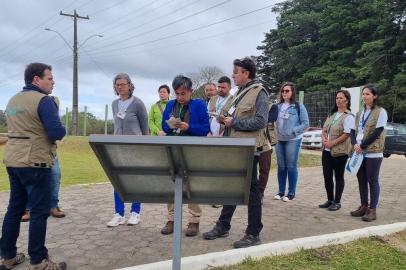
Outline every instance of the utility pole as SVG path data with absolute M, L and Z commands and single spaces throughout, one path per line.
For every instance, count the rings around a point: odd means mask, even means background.
M 72 135 L 77 137 L 78 133 L 78 52 L 77 29 L 77 19 L 85 19 L 89 20 L 89 18 L 87 15 L 86 17 L 80 16 L 76 13 L 76 10 L 74 10 L 74 14 L 67 14 L 60 11 L 60 15 L 64 16 L 73 17 L 74 21 L 74 32 L 73 55 L 73 93 L 72 116 Z

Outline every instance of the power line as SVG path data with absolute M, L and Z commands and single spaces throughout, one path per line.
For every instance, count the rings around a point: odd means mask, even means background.
M 100 54 L 104 54 L 107 52 L 116 51 L 130 48 L 137 47 L 148 44 L 153 43 L 164 40 L 196 31 L 210 27 L 228 21 L 255 13 L 271 7 L 274 5 L 272 4 L 273 5 L 268 5 L 264 7 L 257 9 L 231 17 L 209 24 L 194 28 L 189 30 L 174 34 L 163 37 L 156 39 L 140 43 L 123 47 L 108 50 L 96 52 L 93 52 L 90 54 L 95 55 Z
M 92 16 L 99 13 L 110 9 L 122 4 L 123 2 L 127 2 L 129 0 L 124 0 L 120 1 L 109 6 L 101 9 L 90 14 L 88 15 L 91 16 Z
M 165 24 L 155 28 L 140 33 L 129 37 L 118 42 L 113 42 L 95 49 L 95 50 L 99 50 L 106 47 L 109 47 L 118 43 L 123 43 L 121 42 L 127 41 L 146 34 L 165 28 L 169 26 L 177 23 L 184 20 L 203 13 L 209 10 L 216 8 L 229 2 L 233 0 L 227 0 L 220 3 L 200 11 L 194 13 L 183 17 L 171 22 Z

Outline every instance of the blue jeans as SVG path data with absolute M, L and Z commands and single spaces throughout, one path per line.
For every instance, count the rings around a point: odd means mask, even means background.
M 10 259 L 15 257 L 17 253 L 16 243 L 19 236 L 21 217 L 26 209 L 27 201 L 31 206 L 31 217 L 29 225 L 28 252 L 30 258 L 31 264 L 39 264 L 44 259 L 48 257 L 48 251 L 45 245 L 47 222 L 49 216 L 50 194 L 50 169 L 44 168 L 21 168 L 7 167 L 7 171 L 9 176 L 10 188 L 10 195 L 8 208 L 3 221 L 2 232 L 0 243 L 1 254 L 4 259 Z M 30 186 L 30 192 L 27 192 L 27 186 Z
M 296 140 L 283 141 L 279 141 L 276 145 L 276 154 L 278 166 L 278 176 L 279 192 L 277 193 L 285 194 L 286 186 L 286 182 L 287 176 L 289 182 L 288 195 L 295 195 L 296 191 L 296 187 L 298 178 L 298 160 L 300 147 L 301 143 L 301 138 Z
M 116 191 L 114 191 L 114 195 L 115 209 L 116 213 L 121 214 L 119 215 L 124 216 L 125 212 L 125 207 L 124 203 L 121 199 Z M 134 212 L 138 214 L 140 213 L 141 204 L 138 202 L 133 202 L 131 205 L 131 212 Z
M 50 184 L 51 186 L 51 194 L 50 209 L 58 207 L 59 199 L 60 180 L 61 178 L 61 171 L 58 157 L 56 157 L 54 161 L 54 165 L 51 168 L 50 176 L 51 178 Z M 32 187 L 28 186 L 27 187 L 27 192 L 30 193 Z M 27 206 L 27 210 L 30 211 L 31 207 L 28 203 Z

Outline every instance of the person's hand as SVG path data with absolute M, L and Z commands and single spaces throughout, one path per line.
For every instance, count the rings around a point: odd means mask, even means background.
M 354 147 L 354 151 L 355 149 L 356 154 L 361 154 L 362 152 L 362 150 L 359 144 L 355 144 Z
M 232 125 L 233 117 L 231 117 L 227 116 L 229 117 L 224 117 L 223 121 L 222 121 L 226 127 L 231 127 Z
M 158 136 L 166 136 L 166 133 L 163 131 L 158 131 Z
M 323 138 L 322 141 L 323 146 L 327 148 L 328 148 L 326 144 L 327 144 L 328 140 L 325 138 Z
M 334 140 L 327 140 L 324 142 L 324 146 L 329 149 L 331 149 L 334 145 Z
M 213 136 L 211 132 L 210 131 L 207 135 L 207 137 L 213 137 Z
M 186 122 L 179 122 L 181 123 L 177 123 L 176 126 L 178 128 L 182 131 L 185 132 L 188 130 L 189 126 Z

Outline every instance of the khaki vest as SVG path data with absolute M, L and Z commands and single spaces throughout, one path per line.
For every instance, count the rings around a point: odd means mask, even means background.
M 364 133 L 363 140 L 367 138 L 376 128 L 377 122 L 380 112 L 382 108 L 375 106 L 375 107 L 371 112 L 369 117 L 365 125 L 364 129 Z M 366 154 L 367 153 L 382 153 L 384 149 L 385 140 L 386 134 L 386 130 L 384 130 L 381 134 L 377 140 L 376 140 L 365 149 Z M 359 121 L 361 116 L 361 112 L 357 112 L 355 122 L 356 128 L 356 132 L 358 135 Z
M 327 119 L 324 124 L 323 128 L 327 136 L 328 134 L 330 139 L 330 140 L 334 140 L 340 137 L 344 132 L 344 122 L 346 118 L 347 117 L 351 115 L 352 115 L 350 111 L 348 110 L 342 114 L 333 125 L 333 120 L 336 114 L 334 114 L 327 118 Z M 352 149 L 351 140 L 349 136 L 345 141 L 330 148 L 330 150 L 331 156 L 336 157 L 340 156 L 349 155 Z
M 56 153 L 56 145 L 50 142 L 46 131 L 44 128 L 37 112 L 40 100 L 47 95 L 34 91 L 21 92 L 12 97 L 7 106 L 6 111 L 6 116 L 8 127 L 8 133 L 9 139 L 5 147 L 3 162 L 8 167 L 29 167 L 48 168 L 52 167 Z
M 231 107 L 235 106 L 235 112 L 233 114 L 233 118 L 250 118 L 255 116 L 256 110 L 256 101 L 257 97 L 261 90 L 264 90 L 264 88 L 261 84 L 255 83 L 247 88 L 240 91 L 239 92 L 247 91 L 245 95 L 241 99 L 236 94 L 233 99 L 234 100 L 229 100 L 223 108 L 222 110 L 222 114 L 227 113 Z M 256 139 L 256 148 L 262 148 L 262 152 L 270 149 L 270 145 L 266 135 L 266 128 L 258 130 L 252 131 L 242 131 L 231 129 L 230 137 L 250 137 Z M 235 101 L 239 102 L 234 106 Z M 237 99 L 241 100 L 239 101 Z

